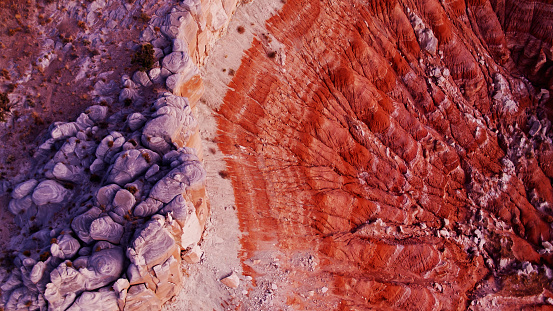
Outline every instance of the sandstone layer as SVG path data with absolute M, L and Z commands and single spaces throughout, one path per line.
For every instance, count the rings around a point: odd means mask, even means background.
M 407 0 L 331 2 L 315 0 L 287 0 L 282 10 L 266 23 L 267 32 L 256 34 L 233 77 L 221 107 L 216 108 L 220 148 L 226 154 L 240 221 L 244 273 L 253 277 L 253 287 L 260 285 L 268 269 L 261 266 L 263 256 L 271 256 L 278 275 L 270 299 L 243 299 L 246 309 L 271 309 L 273 303 L 300 309 L 384 309 L 417 310 L 551 309 L 552 250 L 551 233 L 553 195 L 551 163 L 552 137 L 550 117 L 551 65 L 551 1 L 469 1 Z

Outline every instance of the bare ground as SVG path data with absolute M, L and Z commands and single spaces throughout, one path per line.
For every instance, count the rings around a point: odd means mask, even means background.
M 202 140 L 205 167 L 207 171 L 207 189 L 211 212 L 201 244 L 204 254 L 199 264 L 184 264 L 188 277 L 179 296 L 165 306 L 165 310 L 272 310 L 276 307 L 286 309 L 284 301 L 275 299 L 274 292 L 278 290 L 278 284 L 282 279 L 282 272 L 279 268 L 279 255 L 275 252 L 260 252 L 247 263 L 257 266 L 257 270 L 263 275 L 255 280 L 250 276 L 244 275 L 239 257 L 241 235 L 246 233 L 241 232 L 234 200 L 233 190 L 230 178 L 226 172 L 225 157 L 217 147 L 217 127 L 215 116 L 228 89 L 227 85 L 231 80 L 234 72 L 240 66 L 243 53 L 250 47 L 254 37 L 260 40 L 266 32 L 265 21 L 281 8 L 283 3 L 267 0 L 256 0 L 251 3 L 240 6 L 231 20 L 227 34 L 216 43 L 202 70 L 205 92 L 198 106 L 200 129 Z M 222 284 L 219 280 L 234 272 L 240 276 L 240 286 L 236 289 L 232 289 Z

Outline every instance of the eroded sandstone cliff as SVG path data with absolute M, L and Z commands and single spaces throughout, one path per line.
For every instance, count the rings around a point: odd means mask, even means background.
M 315 0 L 287 0 L 282 10 L 267 22 L 268 32 L 255 36 L 230 84 L 222 105 L 218 110 L 219 146 L 227 156 L 228 172 L 232 179 L 242 232 L 242 258 L 245 271 L 261 284 L 266 271 L 259 264 L 263 255 L 277 257 L 278 283 L 277 301 L 295 308 L 437 310 L 551 308 L 551 231 L 553 195 L 551 161 L 552 139 L 550 116 L 552 3 L 548 1 L 467 1 L 407 0 L 334 2 Z M 249 308 L 269 308 L 267 299 L 243 302 Z

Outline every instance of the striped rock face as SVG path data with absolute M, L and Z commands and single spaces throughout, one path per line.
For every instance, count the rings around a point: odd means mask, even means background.
M 551 239 L 553 193 L 550 161 L 552 152 L 549 93 L 551 52 L 552 33 L 544 31 L 551 22 L 551 5 L 537 1 L 402 1 L 350 1 L 288 0 L 281 11 L 266 22 L 268 33 L 254 38 L 232 80 L 218 114 L 219 146 L 226 155 L 242 231 L 242 257 L 245 274 L 261 278 L 255 259 L 268 251 L 281 257 L 279 268 L 283 279 L 295 289 L 275 293 L 282 303 L 308 309 L 365 309 L 438 310 L 502 308 L 518 308 L 544 304 L 544 288 L 551 289 L 547 277 L 552 260 L 546 247 Z M 530 264 L 531 273 L 519 273 Z

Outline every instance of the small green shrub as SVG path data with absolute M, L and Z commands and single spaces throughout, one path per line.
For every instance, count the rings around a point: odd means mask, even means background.
M 143 44 L 139 49 L 133 56 L 131 62 L 132 65 L 138 65 L 138 70 L 143 71 L 148 71 L 153 68 L 155 62 L 153 46 L 150 44 Z
M 5 122 L 6 120 L 7 113 L 8 113 L 11 107 L 10 106 L 9 99 L 7 95 L 7 93 L 0 93 L 0 122 Z
M 127 191 L 128 191 L 132 194 L 134 195 L 135 194 L 138 192 L 138 188 L 136 186 L 132 185 L 126 187 Z
M 12 164 L 16 159 L 14 155 L 12 154 L 11 154 L 7 156 L 6 160 L 6 164 Z
M 48 251 L 46 251 L 40 255 L 40 260 L 42 261 L 46 261 L 50 256 L 50 252 Z
M 150 154 L 146 152 L 144 152 L 143 151 L 142 156 L 145 160 L 147 163 L 151 163 L 151 159 L 152 161 Z

